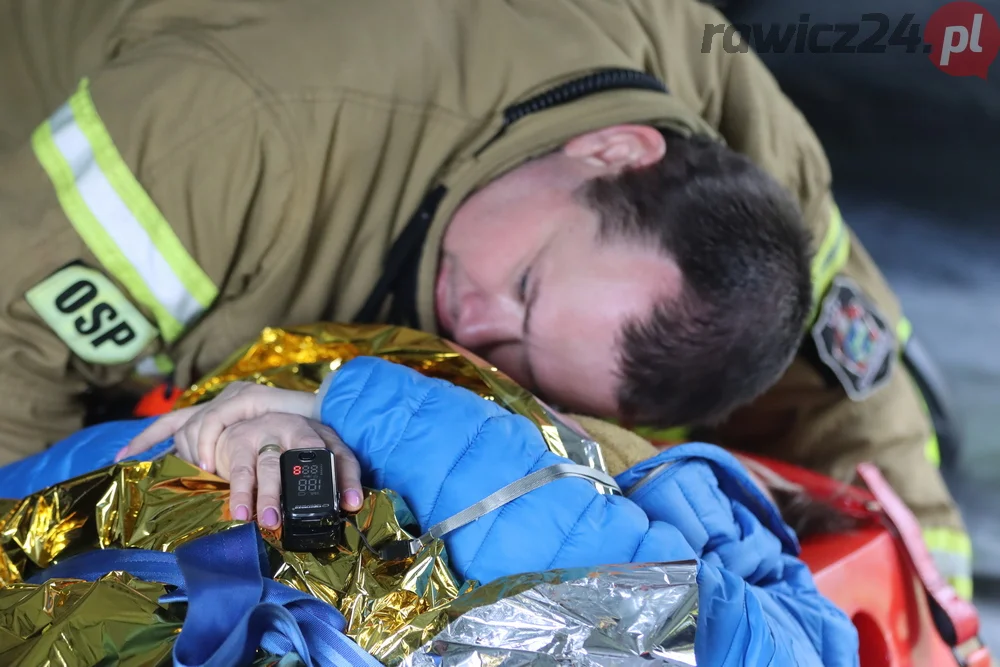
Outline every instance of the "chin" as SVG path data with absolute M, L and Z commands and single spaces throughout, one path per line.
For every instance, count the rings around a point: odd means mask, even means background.
M 496 367 L 520 386 L 526 390 L 534 392 L 536 389 L 531 381 L 530 374 L 524 369 L 522 364 L 517 362 L 504 354 L 502 350 L 493 349 L 489 350 L 478 350 L 472 349 L 473 353 L 485 358 L 488 362 Z
M 618 409 L 609 409 L 606 402 L 597 397 L 584 397 L 573 395 L 569 395 L 557 396 L 553 395 L 548 399 L 562 411 L 571 412 L 590 416 L 602 419 L 619 419 Z

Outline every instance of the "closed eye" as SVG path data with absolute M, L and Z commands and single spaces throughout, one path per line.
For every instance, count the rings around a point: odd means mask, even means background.
M 529 270 L 526 270 L 522 275 L 519 283 L 518 290 L 518 298 L 522 303 L 526 301 L 529 281 Z

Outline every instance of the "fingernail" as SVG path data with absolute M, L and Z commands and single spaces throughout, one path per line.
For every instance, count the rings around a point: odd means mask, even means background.
M 199 467 L 204 471 L 209 471 L 209 468 L 207 463 L 203 461 L 199 463 Z
M 119 450 L 116 454 L 114 458 L 114 462 L 116 463 L 120 461 L 124 456 L 128 448 L 127 446 Z
M 358 508 L 362 503 L 362 496 L 359 491 L 352 489 L 344 492 L 343 497 L 344 505 L 351 508 Z
M 262 515 L 262 519 L 265 526 L 270 528 L 274 528 L 278 526 L 279 520 L 277 512 L 274 508 L 267 508 Z
M 239 505 L 236 509 L 234 513 L 234 518 L 239 521 L 247 521 L 250 515 L 248 506 L 243 505 Z

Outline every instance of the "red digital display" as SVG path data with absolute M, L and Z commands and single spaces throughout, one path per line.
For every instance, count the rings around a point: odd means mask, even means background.
M 302 467 L 298 465 L 297 465 L 293 467 L 293 475 L 300 475 L 302 471 Z

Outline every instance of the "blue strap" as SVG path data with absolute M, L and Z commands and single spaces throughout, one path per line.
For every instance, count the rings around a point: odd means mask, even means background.
M 312 596 L 270 579 L 266 549 L 255 524 L 246 524 L 220 533 L 200 538 L 179 548 L 175 554 L 134 549 L 90 551 L 53 566 L 33 577 L 29 583 L 40 583 L 52 578 L 74 578 L 92 581 L 116 570 L 126 571 L 138 578 L 177 586 L 178 590 L 160 599 L 164 603 L 188 599 L 187 617 L 173 649 L 174 667 L 226 667 L 251 663 L 258 646 L 279 657 L 295 651 L 305 664 L 317 667 L 369 667 L 381 664 L 342 633 L 347 621 L 334 607 Z
M 166 596 L 174 599 L 161 602 L 182 601 L 188 599 L 183 590 L 184 581 L 177 563 L 177 556 L 172 553 L 134 549 L 135 550 L 97 550 L 85 552 L 49 567 L 28 579 L 26 583 L 41 584 L 51 579 L 79 579 L 87 581 L 94 581 L 116 570 L 126 571 L 140 579 L 178 587 L 182 591 Z

